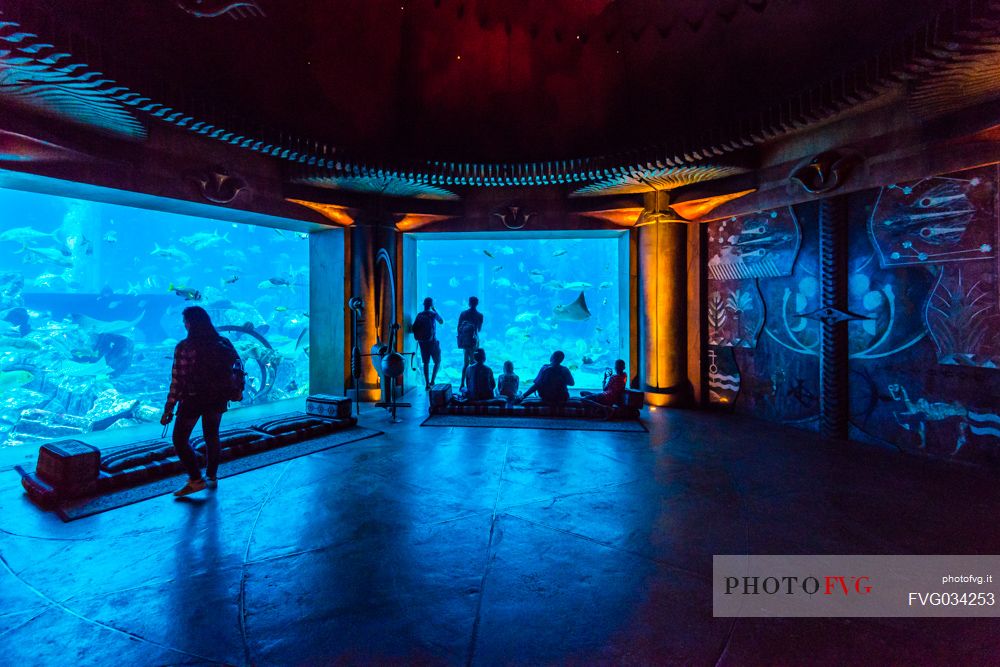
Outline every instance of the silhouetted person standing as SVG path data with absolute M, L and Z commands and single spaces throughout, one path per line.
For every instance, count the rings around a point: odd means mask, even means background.
M 423 372 L 425 379 L 425 389 L 429 390 L 435 382 L 441 359 L 440 343 L 436 337 L 436 325 L 444 322 L 434 307 L 432 297 L 426 297 L 423 302 L 424 310 L 416 315 L 411 330 L 419 346 L 423 367 Z M 428 367 L 431 360 L 433 360 L 433 372 L 429 375 Z
M 222 414 L 227 410 L 229 390 L 227 384 L 233 363 L 240 358 L 231 342 L 217 332 L 207 312 L 201 307 L 194 306 L 183 309 L 182 317 L 188 336 L 179 342 L 175 348 L 171 383 L 167 400 L 160 422 L 166 426 L 173 418 L 174 405 L 179 405 L 172 438 L 174 447 L 189 476 L 186 485 L 174 492 L 174 496 L 184 496 L 216 485 L 220 453 L 219 432 Z M 206 446 L 206 479 L 202 478 L 196 455 L 189 443 L 189 436 L 200 417 Z
M 479 346 L 479 336 L 483 323 L 484 317 L 477 309 L 479 301 L 477 297 L 473 296 L 469 298 L 469 308 L 460 314 L 457 326 L 457 346 L 463 350 L 464 356 L 460 390 L 464 388 L 466 383 L 466 371 L 470 364 L 474 361 L 473 356 L 475 351 Z

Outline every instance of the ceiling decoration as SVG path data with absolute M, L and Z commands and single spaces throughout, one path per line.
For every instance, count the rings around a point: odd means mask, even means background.
M 395 226 L 398 231 L 405 232 L 410 232 L 417 231 L 438 222 L 449 220 L 454 216 L 427 214 L 422 214 L 408 213 L 396 222 Z
M 620 227 L 634 227 L 643 213 L 645 209 L 641 207 L 626 207 L 622 208 L 593 211 L 589 211 L 580 214 L 589 217 L 596 218 Z
M 369 194 L 439 200 L 456 200 L 460 198 L 455 193 L 442 187 L 428 184 L 427 179 L 421 179 L 403 174 L 387 172 L 383 170 L 370 170 L 366 167 L 354 167 L 356 175 L 318 175 L 293 178 L 294 183 L 330 189 L 343 190 Z M 336 167 L 328 170 L 334 174 L 344 171 L 343 165 L 339 171 Z
M 987 102 L 1000 96 L 1000 41 L 994 35 L 992 43 L 983 44 L 982 48 L 963 53 L 957 53 L 955 62 L 945 63 L 940 71 L 934 73 L 916 85 L 910 97 L 910 106 L 923 117 L 928 118 L 942 114 L 955 107 L 956 100 L 963 100 L 966 104 Z M 994 33 L 1000 32 L 1000 28 L 994 27 Z
M 755 192 L 755 188 L 741 191 L 689 200 L 671 202 L 669 206 L 677 215 L 686 220 L 697 222 L 723 204 Z
M 748 170 L 740 167 L 708 164 L 694 165 L 684 165 L 673 167 L 646 164 L 634 166 L 630 169 L 620 168 L 607 176 L 574 191 L 572 196 L 580 197 L 585 196 L 633 194 L 663 190 L 669 190 L 703 181 L 713 180 L 727 176 L 743 173 Z
M 199 18 L 216 18 L 224 15 L 236 20 L 265 16 L 264 12 L 258 3 L 254 0 L 176 0 L 176 6 L 191 16 Z
M 342 226 L 349 226 L 354 224 L 354 218 L 349 209 L 346 207 L 325 203 L 306 200 L 294 199 L 288 199 L 289 202 L 295 203 L 306 207 L 318 212 L 335 224 Z
M 672 130 L 670 126 L 643 128 L 654 147 L 568 159 L 497 162 L 427 160 L 392 157 L 375 160 L 290 128 L 274 131 L 267 122 L 240 120 L 202 95 L 218 88 L 220 95 L 226 92 L 225 53 L 218 53 L 211 69 L 201 64 L 202 87 L 186 86 L 184 80 L 148 84 L 152 93 L 127 86 L 102 72 L 119 68 L 130 81 L 147 80 L 118 53 L 79 36 L 77 24 L 28 0 L 7 0 L 0 22 L 0 95 L 112 133 L 137 138 L 145 137 L 144 123 L 165 122 L 199 135 L 287 162 L 293 182 L 403 197 L 454 199 L 467 187 L 569 185 L 576 196 L 647 192 L 743 172 L 748 149 L 833 118 L 883 94 L 913 91 L 912 104 L 932 114 L 963 103 L 966 87 L 980 100 L 998 96 L 995 26 L 1000 19 L 1000 4 L 978 0 L 955 0 L 902 38 L 835 75 L 816 75 L 821 81 L 793 95 L 767 95 L 773 102 L 761 107 L 736 105 L 704 131 Z M 705 34 L 710 26 L 739 25 L 741 38 L 767 27 L 755 19 L 765 11 L 772 22 L 793 20 L 779 13 L 830 8 L 830 3 L 745 1 L 660 3 L 641 0 L 535 3 L 524 0 L 492 0 L 427 2 L 400 2 L 398 19 L 387 15 L 389 4 L 377 3 L 377 9 L 405 35 L 439 9 L 450 39 L 466 39 L 471 53 L 491 53 L 492 46 L 473 43 L 485 33 L 501 35 L 500 45 L 518 39 L 578 43 L 557 62 L 543 64 L 550 73 L 565 65 L 567 78 L 590 60 L 614 53 L 631 58 L 663 55 L 649 40 L 662 40 L 666 48 L 686 35 Z M 161 3 L 112 4 L 149 22 L 177 15 L 189 23 L 163 25 L 162 46 L 173 45 L 170 35 L 196 31 L 196 26 L 216 26 L 193 37 L 226 39 L 225 44 L 252 42 L 241 26 L 262 26 L 252 30 L 299 30 L 311 20 L 337 21 L 343 18 L 326 3 L 305 3 L 302 17 L 262 0 L 254 5 L 267 13 L 267 21 L 200 21 L 165 0 Z M 248 13 L 241 2 L 178 0 L 202 14 L 238 18 Z M 453 99 L 476 94 L 475 79 L 441 79 Z M 393 108 L 406 108 L 410 98 L 435 92 L 408 88 L 406 83 L 388 93 Z M 422 42 L 428 59 L 412 65 L 422 72 L 458 67 L 454 52 L 446 68 L 434 59 L 442 55 Z M 309 76 L 310 59 L 288 73 L 314 78 L 315 94 L 334 95 L 318 71 Z M 618 101 L 594 97 L 593 104 L 578 104 L 567 87 L 567 102 L 552 109 L 615 107 Z M 496 76 L 514 81 L 523 62 L 511 55 Z M 387 44 L 395 68 L 410 61 L 399 45 Z M 695 98 L 678 90 L 679 109 L 691 117 Z M 149 35 L 128 24 L 121 32 L 140 44 Z M 537 113 L 526 100 L 514 97 L 511 112 Z M 315 110 L 286 103 L 293 122 Z M 101 21 L 79 14 L 90 30 L 100 29 Z M 387 70 L 387 79 L 367 80 L 367 85 L 388 85 L 394 70 Z M 300 54 L 323 57 L 316 42 Z M 561 126 L 550 122 L 538 131 L 558 134 Z M 237 80 L 240 89 L 269 89 Z M 433 140 L 448 143 L 447 126 Z M 146 71 L 145 76 L 163 79 L 167 72 Z M 336 126 L 339 118 L 325 116 L 325 127 Z M 268 54 L 271 61 L 290 58 L 290 54 Z M 345 119 L 344 128 L 334 127 L 343 136 L 352 129 Z M 818 59 L 827 55 L 816 49 L 808 54 Z M 623 99 L 625 112 L 638 107 Z M 351 88 L 345 92 L 361 96 L 364 90 Z M 496 141 L 512 140 L 501 132 Z
M 88 124 L 106 133 L 132 138 L 145 138 L 146 128 L 121 101 L 108 94 L 114 90 L 100 72 L 92 71 L 67 53 L 57 50 L 55 46 L 39 41 L 38 36 L 21 30 L 18 24 L 0 15 L 0 95 L 28 107 L 73 121 Z
M 0 129 L 0 162 L 49 162 L 72 161 L 91 161 L 91 157 L 60 145 L 6 130 Z

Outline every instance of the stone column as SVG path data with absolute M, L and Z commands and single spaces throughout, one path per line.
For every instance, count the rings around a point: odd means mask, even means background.
M 690 402 L 691 388 L 687 372 L 688 353 L 687 344 L 687 265 L 688 223 L 674 216 L 662 214 L 649 214 L 638 231 L 640 314 L 640 349 L 643 384 L 647 402 L 654 406 L 680 406 Z
M 363 321 L 358 328 L 358 345 L 362 354 L 370 354 L 376 342 L 388 343 L 389 325 L 396 320 L 396 296 L 385 296 L 393 287 L 388 282 L 378 259 L 381 250 L 385 250 L 396 283 L 396 247 L 398 233 L 390 220 L 360 216 L 348 233 L 345 273 L 350 276 L 346 291 L 346 298 L 360 297 L 364 300 Z M 359 381 L 361 400 L 374 401 L 380 398 L 380 378 L 369 356 L 360 360 L 361 375 Z M 354 344 L 352 314 L 349 309 L 345 309 L 345 328 L 347 332 L 345 352 L 348 362 L 348 386 L 354 389 L 354 379 L 350 372 L 350 355 Z
M 350 375 L 345 370 L 345 363 L 349 364 L 349 356 L 345 360 L 344 347 L 348 344 L 345 334 L 343 313 L 345 286 L 345 229 L 339 228 L 313 232 L 309 235 L 310 257 L 310 323 L 309 332 L 310 393 L 344 394 L 346 378 Z
M 846 439 L 848 435 L 849 415 L 848 367 L 849 359 L 848 320 L 852 317 L 847 308 L 848 291 L 847 286 L 848 271 L 847 254 L 847 209 L 845 196 L 826 198 L 820 202 L 819 223 L 819 242 L 821 285 L 821 306 L 818 318 L 822 327 L 820 355 L 820 431 L 825 437 Z

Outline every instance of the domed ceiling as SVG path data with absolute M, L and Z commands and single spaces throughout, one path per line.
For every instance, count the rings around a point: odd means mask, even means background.
M 750 117 L 771 102 L 828 80 L 886 50 L 897 37 L 910 34 L 950 5 L 939 0 L 672 0 L 346 0 L 102 0 L 99 13 L 92 2 L 41 1 L 59 26 L 82 35 L 101 70 L 144 94 L 179 107 L 190 99 L 250 126 L 278 129 L 289 135 L 329 142 L 346 152 L 379 158 L 413 158 L 447 161 L 517 162 L 598 156 L 673 140 Z

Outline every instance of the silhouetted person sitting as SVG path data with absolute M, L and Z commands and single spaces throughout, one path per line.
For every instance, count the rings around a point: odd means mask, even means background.
M 503 372 L 498 379 L 498 395 L 507 399 L 509 404 L 518 398 L 519 378 L 514 372 L 514 367 L 512 361 L 504 361 Z
M 478 401 L 489 400 L 493 398 L 496 384 L 492 370 L 485 365 L 486 355 L 484 349 L 478 348 L 473 353 L 473 363 L 467 368 L 466 389 L 466 398 L 471 401 Z
M 477 309 L 479 301 L 477 297 L 473 296 L 468 299 L 469 307 L 460 314 L 457 325 L 457 346 L 463 350 L 464 356 L 460 390 L 466 386 L 466 371 L 473 360 L 473 354 L 479 346 L 479 333 L 482 327 L 484 317 Z
M 627 376 L 625 372 L 625 361 L 620 359 L 615 361 L 613 374 L 610 369 L 606 372 L 603 384 L 603 392 L 599 393 L 584 391 L 580 392 L 581 397 L 585 398 L 590 401 L 598 403 L 605 406 L 611 406 L 622 403 L 627 384 Z
M 443 322 L 442 318 L 437 312 L 433 305 L 432 297 L 426 297 L 423 302 L 424 310 L 416 315 L 411 330 L 418 344 L 420 351 L 425 381 L 425 389 L 429 390 L 435 382 L 441 359 L 440 343 L 436 337 L 436 325 Z M 433 359 L 433 372 L 429 375 L 429 363 Z
M 548 404 L 564 404 L 569 398 L 568 387 L 574 385 L 574 380 L 570 371 L 561 364 L 565 357 L 564 352 L 556 350 L 551 356 L 549 364 L 543 365 L 531 386 L 524 393 L 521 399 L 529 397 L 533 393 L 537 391 L 542 401 Z

